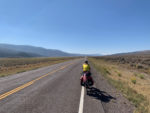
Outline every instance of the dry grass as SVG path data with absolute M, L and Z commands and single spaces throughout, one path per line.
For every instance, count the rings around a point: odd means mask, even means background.
M 105 59 L 97 58 L 90 58 L 89 60 L 93 63 L 98 70 L 107 78 L 109 82 L 122 92 L 125 96 L 127 98 L 134 104 L 137 109 L 136 108 L 135 113 L 150 113 L 150 104 L 149 106 L 150 98 L 150 77 L 149 75 L 138 70 L 133 68 L 129 69 L 128 66 L 125 69 L 126 66 L 122 66 L 122 64 L 116 63 L 109 61 L 103 60 Z M 109 74 L 106 73 L 106 69 L 109 73 Z M 126 65 L 125 63 L 124 65 Z
M 4 77 L 5 76 L 14 74 L 23 72 L 35 69 L 42 67 L 51 65 L 62 62 L 74 59 L 75 58 L 68 57 L 70 58 L 1 58 L 0 61 L 0 77 Z
M 118 63 L 119 65 L 124 64 L 121 66 L 126 66 L 126 68 L 133 69 L 137 69 L 139 71 L 144 72 L 148 74 L 150 74 L 150 54 L 140 54 L 134 55 L 130 54 L 132 55 L 126 54 L 128 55 L 116 55 L 101 57 L 101 59 L 105 60 L 113 62 L 111 63 L 115 62 L 113 63 Z

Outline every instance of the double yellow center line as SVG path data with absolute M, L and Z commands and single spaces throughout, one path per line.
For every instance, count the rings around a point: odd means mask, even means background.
M 47 76 L 55 73 L 59 71 L 64 69 L 70 65 L 74 63 L 69 63 L 71 64 L 68 64 L 59 68 L 60 69 L 57 69 L 44 75 L 42 75 L 42 76 L 35 79 L 20 86 L 16 88 L 5 93 L 0 95 L 0 100 L 1 100 L 9 96 L 10 95 L 11 95 L 27 87 L 33 84 L 37 81 L 38 81 L 43 78 Z

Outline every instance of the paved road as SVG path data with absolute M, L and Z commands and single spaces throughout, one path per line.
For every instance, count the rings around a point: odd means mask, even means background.
M 100 98 L 100 92 L 102 96 L 102 92 L 95 86 L 91 89 L 90 95 L 86 95 L 86 90 L 80 86 L 79 81 L 81 70 L 81 66 L 84 60 L 85 59 L 77 59 L 79 60 L 75 60 L 62 63 L 53 65 L 53 66 L 46 67 L 31 71 L 26 72 L 19 74 L 8 76 L 9 77 L 0 78 L 0 113 L 120 113 L 116 111 L 120 110 L 116 104 L 117 108 L 114 112 L 109 112 L 112 110 L 107 111 L 107 108 L 111 108 L 112 104 L 111 105 L 103 104 L 104 100 Z M 107 99 L 105 95 L 104 101 L 105 100 L 109 100 L 107 102 L 108 104 L 111 99 L 117 100 L 115 98 L 107 96 Z M 129 106 L 126 106 L 123 108 L 128 109 Z M 128 110 L 129 112 L 123 112 L 125 113 L 132 113 L 132 112 Z M 95 74 L 95 78 L 98 80 L 96 77 L 99 75 Z M 93 73 L 97 73 L 94 70 L 93 71 Z

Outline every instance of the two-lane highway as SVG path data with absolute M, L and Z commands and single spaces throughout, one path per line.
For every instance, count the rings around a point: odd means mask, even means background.
M 84 108 L 80 108 L 81 104 L 84 104 L 84 95 L 80 98 L 81 94 L 81 88 L 79 79 L 81 75 L 80 74 L 82 70 L 81 71 L 81 66 L 84 60 L 82 59 L 78 59 L 80 60 L 75 60 L 63 63 L 58 64 L 51 66 L 23 73 L 3 78 L 0 78 L 0 113 L 78 113 L 79 109 L 83 109 L 81 110 L 82 112 Z M 79 104 L 81 99 L 83 99 L 83 103 Z

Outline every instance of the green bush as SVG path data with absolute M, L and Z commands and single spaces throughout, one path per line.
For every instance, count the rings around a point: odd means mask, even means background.
M 134 73 L 135 76 L 141 78 L 139 79 L 144 79 L 144 75 L 142 74 L 140 74 Z
M 123 75 L 120 73 L 118 73 L 118 76 L 121 77 Z
M 142 74 L 141 74 L 138 76 L 142 79 L 144 79 L 144 75 Z
M 131 77 L 131 81 L 133 84 L 137 84 L 135 83 L 137 82 L 135 77 L 133 77 L 132 79 Z

